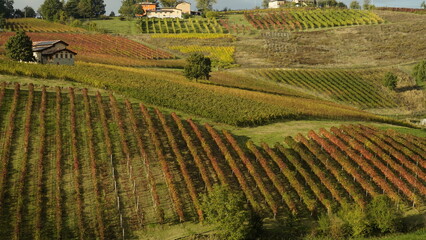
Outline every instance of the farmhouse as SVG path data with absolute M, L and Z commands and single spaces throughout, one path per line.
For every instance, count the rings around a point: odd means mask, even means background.
M 285 4 L 288 2 L 286 1 L 270 1 L 268 5 L 269 8 L 280 8 L 280 6 Z
M 157 6 L 155 3 L 145 2 L 141 2 L 143 3 L 139 3 L 139 4 L 144 11 L 144 15 L 135 15 L 139 17 L 145 16 L 149 18 L 182 18 L 183 13 L 184 14 L 191 14 L 191 4 L 187 2 L 184 2 L 177 4 L 175 8 L 157 8 Z
M 45 41 L 33 42 L 32 51 L 33 49 L 33 55 L 37 63 L 44 64 L 67 65 L 74 65 L 74 59 L 77 54 L 71 50 L 67 49 L 68 44 L 63 41 L 59 40 L 55 40 L 53 41 Z
M 296 6 L 300 6 L 301 3 L 303 6 L 307 6 L 306 2 L 316 2 L 312 0 L 295 0 L 281 1 L 273 0 L 269 2 L 268 7 L 269 8 L 279 8 L 287 3 L 292 2 L 296 4 Z

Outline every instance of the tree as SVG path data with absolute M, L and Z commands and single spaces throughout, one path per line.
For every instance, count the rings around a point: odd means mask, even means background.
M 199 10 L 207 11 L 208 10 L 212 10 L 213 6 L 217 1 L 218 0 L 196 0 L 197 3 L 196 6 Z
M 211 192 L 202 196 L 202 209 L 206 217 L 206 221 L 213 224 L 217 224 L 219 230 L 221 239 L 236 240 L 248 239 L 250 237 L 254 237 L 261 229 L 261 219 L 253 211 L 248 204 L 243 194 L 233 192 L 226 186 L 222 186 L 216 185 Z
M 266 9 L 267 8 L 269 7 L 269 2 L 271 1 L 267 0 L 263 0 L 262 5 L 262 7 Z
M 24 13 L 19 9 L 15 9 L 13 15 L 14 18 L 20 18 L 24 17 Z
M 64 6 L 64 10 L 68 16 L 70 16 L 74 18 L 80 18 L 81 16 L 78 7 L 80 0 L 68 0 Z
M 393 90 L 395 90 L 397 86 L 398 78 L 398 77 L 391 72 L 388 72 L 385 77 L 384 80 L 384 85 L 390 89 Z
M 161 5 L 164 7 L 174 7 L 180 2 L 177 0 L 160 0 Z
M 104 0 L 80 0 L 78 4 L 78 9 L 79 13 L 82 17 L 91 18 L 96 18 L 100 16 L 101 15 L 105 14 L 105 9 L 106 5 L 104 4 Z
M 27 6 L 23 9 L 24 15 L 24 17 L 28 18 L 32 18 L 36 17 L 36 13 L 34 9 L 31 7 Z
M 379 195 L 372 200 L 367 207 L 368 211 L 368 216 L 374 227 L 382 233 L 392 232 L 396 232 L 400 226 L 401 217 L 401 213 L 389 197 L 385 195 Z
M 62 10 L 62 3 L 58 0 L 45 0 L 43 4 L 41 6 L 41 13 L 44 18 L 50 21 L 52 21 L 56 18 L 60 10 Z
M 32 45 L 32 41 L 30 37 L 26 35 L 24 31 L 20 31 L 14 36 L 10 37 L 5 45 L 6 53 L 7 56 L 14 60 L 19 61 L 33 61 Z
M 350 4 L 350 8 L 353 9 L 361 9 L 361 6 L 359 2 L 357 1 L 352 1 Z
M 0 15 L 2 15 L 6 18 L 11 18 L 14 12 L 14 8 L 13 7 L 14 1 L 12 0 L 0 0 Z
M 418 84 L 422 84 L 420 83 L 426 82 L 426 60 L 424 60 L 415 65 L 415 66 L 413 70 L 413 75 L 417 83 Z
M 206 57 L 204 57 L 204 55 L 200 53 L 195 53 L 193 54 L 187 58 L 187 63 L 184 69 L 184 74 L 187 78 L 191 80 L 195 79 L 196 81 L 203 78 L 208 80 L 210 76 L 211 68 L 211 62 L 210 58 Z
M 421 8 L 426 9 L 426 1 L 423 1 L 421 5 Z
M 136 4 L 136 0 L 122 0 L 122 4 L 118 12 L 122 15 L 126 17 L 132 17 L 134 16 L 134 12 L 135 8 L 134 8 Z
M 115 17 L 115 12 L 114 11 L 110 11 L 112 12 L 108 15 L 111 17 Z
M 371 4 L 371 0 L 364 0 L 363 9 L 366 10 L 370 10 L 374 9 L 374 5 Z

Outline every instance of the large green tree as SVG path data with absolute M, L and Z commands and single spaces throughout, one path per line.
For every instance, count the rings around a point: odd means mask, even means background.
M 78 4 L 78 9 L 81 16 L 87 18 L 96 18 L 100 16 L 101 15 L 105 14 L 105 9 L 106 5 L 104 4 L 104 0 L 80 0 Z
M 7 56 L 14 60 L 19 61 L 33 61 L 32 42 L 31 38 L 24 33 L 26 32 L 20 31 L 14 36 L 10 37 L 5 45 L 6 53 Z
M 196 7 L 200 10 L 206 11 L 214 9 L 213 8 L 213 4 L 217 3 L 217 0 L 196 0 L 196 3 L 197 1 Z
M 81 16 L 78 7 L 80 0 L 68 0 L 64 6 L 64 10 L 67 15 L 76 18 L 80 18 Z
M 11 18 L 14 12 L 14 8 L 13 7 L 14 1 L 12 0 L 0 0 L 0 15 L 2 15 L 6 18 Z
M 62 9 L 63 6 L 61 1 L 57 0 L 45 0 L 40 9 L 41 11 L 42 16 L 46 19 L 50 21 L 53 21 L 57 16 Z
M 36 17 L 36 13 L 34 9 L 31 7 L 27 6 L 23 9 L 24 17 L 31 18 L 32 18 Z
M 122 4 L 118 12 L 120 13 L 120 15 L 127 17 L 133 17 L 134 15 L 135 8 L 136 0 L 122 0 Z

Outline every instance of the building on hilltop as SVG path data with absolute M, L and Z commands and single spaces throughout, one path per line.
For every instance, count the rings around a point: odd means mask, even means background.
M 269 1 L 268 8 L 279 8 L 286 4 L 291 2 L 295 4 L 297 6 L 307 6 L 307 3 L 312 3 L 316 4 L 316 1 L 314 0 L 286 0 L 288 1 L 283 0 L 279 1 L 275 0 Z
M 185 14 L 191 14 L 191 4 L 187 2 L 182 2 L 176 5 L 176 7 L 172 8 L 158 8 L 156 4 L 154 3 L 146 2 L 138 3 L 138 5 L 140 5 L 144 12 L 142 15 L 136 15 L 137 17 L 141 17 L 145 16 L 149 18 L 182 18 L 184 13 Z
M 287 1 L 270 1 L 268 5 L 268 8 L 280 8 L 282 4 L 283 5 L 287 3 L 289 2 Z
M 67 65 L 74 65 L 75 56 L 78 54 L 66 48 L 70 45 L 63 41 L 59 40 L 54 40 L 52 41 L 43 41 L 33 42 L 32 51 L 33 49 L 33 55 L 37 63 L 44 64 Z

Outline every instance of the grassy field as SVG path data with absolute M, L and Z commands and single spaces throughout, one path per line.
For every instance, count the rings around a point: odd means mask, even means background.
M 99 30 L 106 33 L 110 33 L 128 35 L 134 35 L 142 33 L 136 24 L 137 21 L 134 19 L 126 19 L 122 20 L 118 17 L 114 17 L 109 19 L 103 20 L 90 20 L 90 22 L 92 22 L 96 24 L 98 30 Z

